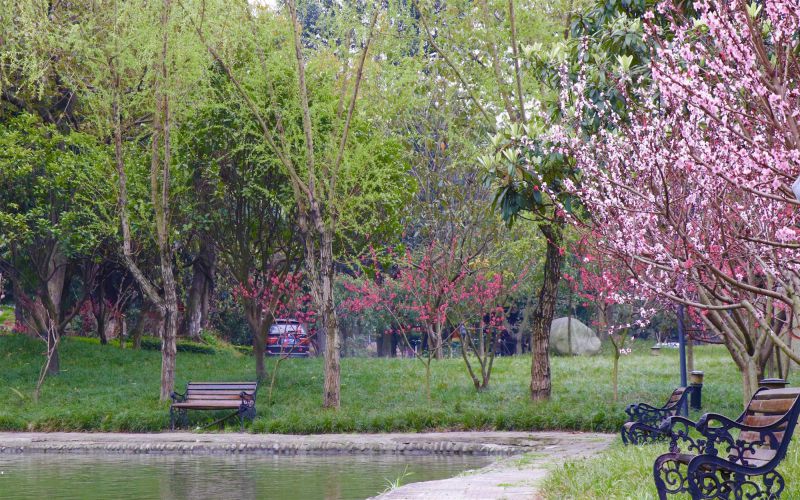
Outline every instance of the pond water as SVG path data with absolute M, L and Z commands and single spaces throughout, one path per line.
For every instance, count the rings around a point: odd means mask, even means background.
M 285 456 L 101 455 L 0 455 L 0 499 L 45 499 L 49 500 L 82 499 L 310 499 L 340 500 L 365 498 L 378 494 L 400 478 L 401 484 L 452 477 L 466 470 L 480 468 L 491 462 L 490 457 L 460 456 L 407 456 L 385 455 L 361 456 L 340 455 L 334 456 Z

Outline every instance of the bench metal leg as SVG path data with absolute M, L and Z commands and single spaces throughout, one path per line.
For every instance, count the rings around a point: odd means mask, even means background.
M 175 412 L 173 407 L 170 407 L 170 430 L 173 431 L 175 430 Z
M 687 491 L 688 487 L 686 474 L 681 469 L 681 464 L 677 459 L 677 454 L 668 453 L 660 456 L 656 459 L 653 468 L 654 480 L 658 494 L 659 500 L 667 500 L 667 494 L 674 494 Z

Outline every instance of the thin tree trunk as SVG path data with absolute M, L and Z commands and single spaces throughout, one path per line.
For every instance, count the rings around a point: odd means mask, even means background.
M 443 333 L 441 324 L 437 324 L 433 332 L 434 347 L 435 359 L 439 360 L 443 359 Z
M 47 333 L 48 356 L 47 369 L 46 371 L 47 375 L 58 375 L 60 372 L 60 359 L 58 347 L 60 336 L 56 331 L 51 331 Z
M 560 246 L 562 241 L 563 221 L 558 221 L 551 224 L 540 225 L 540 230 L 547 239 L 546 256 L 544 267 L 544 275 L 537 305 L 532 317 L 532 358 L 530 392 L 532 401 L 549 399 L 551 390 L 551 376 L 549 358 L 549 335 L 554 313 L 563 256 Z
M 615 403 L 618 399 L 618 381 L 619 367 L 619 363 L 620 355 L 619 350 L 615 345 L 615 350 L 613 360 L 612 376 L 613 396 L 613 400 Z
M 395 358 L 397 357 L 398 338 L 398 334 L 394 331 L 390 334 L 391 340 L 391 344 L 390 357 Z

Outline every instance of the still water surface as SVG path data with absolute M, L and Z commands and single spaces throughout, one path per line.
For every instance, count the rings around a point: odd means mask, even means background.
M 56 455 L 0 455 L 0 498 L 4 500 L 29 499 L 59 500 L 76 499 L 154 499 L 175 500 L 234 499 L 343 500 L 367 498 L 385 490 L 390 482 L 402 477 L 401 483 L 441 479 L 487 465 L 492 460 L 485 457 L 455 456 L 400 456 L 388 455 L 366 456 L 221 456 L 79 455 L 60 454 Z

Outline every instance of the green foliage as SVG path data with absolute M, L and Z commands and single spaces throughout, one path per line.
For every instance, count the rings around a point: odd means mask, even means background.
M 108 209 L 109 197 L 108 172 L 104 170 L 109 164 L 107 149 L 96 143 L 91 136 L 75 132 L 63 134 L 51 125 L 45 125 L 35 116 L 24 113 L 0 122 L 0 191 L 3 195 L 0 199 L 0 252 L 7 246 L 24 247 L 43 240 L 54 240 L 59 242 L 63 252 L 70 254 L 88 251 L 107 235 L 110 229 L 102 221 L 98 213 Z
M 187 340 L 178 340 L 176 344 L 176 348 L 178 352 L 186 352 L 211 355 L 216 354 L 217 351 L 214 347 L 204 344 Z M 143 337 L 141 340 L 141 349 L 150 350 L 160 351 L 162 345 L 161 340 L 155 337 Z

